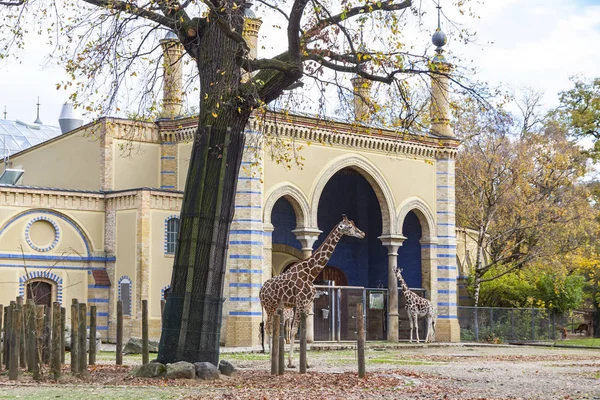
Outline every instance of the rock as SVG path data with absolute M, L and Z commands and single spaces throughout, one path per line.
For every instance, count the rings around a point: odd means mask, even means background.
M 152 362 L 154 363 L 149 363 L 135 368 L 130 374 L 130 375 L 138 377 L 142 377 L 151 378 L 161 377 L 165 374 L 167 369 L 165 365 L 157 362 Z
M 200 379 L 207 380 L 214 380 L 220 378 L 219 371 L 216 366 L 209 362 L 196 362 L 194 364 L 196 377 Z
M 123 351 L 124 354 L 142 354 L 142 339 L 140 338 L 131 337 L 125 345 Z M 150 353 L 158 353 L 158 341 L 149 340 L 148 347 Z
M 196 370 L 194 365 L 188 362 L 182 361 L 166 365 L 166 371 L 165 378 L 170 379 L 194 379 L 196 375 Z
M 229 362 L 225 360 L 220 360 L 218 370 L 219 368 L 220 373 L 227 376 L 234 376 L 236 373 L 237 369 Z
M 70 351 L 71 335 L 71 331 L 70 326 L 66 326 L 65 329 L 65 349 Z M 96 332 L 96 346 L 97 352 L 102 343 L 101 338 L 101 334 L 98 332 Z M 86 337 L 87 349 L 85 350 L 89 350 L 89 335 L 90 331 L 88 328 L 86 331 Z

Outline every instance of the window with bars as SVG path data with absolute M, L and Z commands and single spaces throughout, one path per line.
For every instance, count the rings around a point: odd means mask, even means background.
M 165 254 L 174 254 L 176 250 L 178 233 L 180 225 L 180 221 L 179 218 L 172 218 L 167 221 L 166 232 L 166 237 Z

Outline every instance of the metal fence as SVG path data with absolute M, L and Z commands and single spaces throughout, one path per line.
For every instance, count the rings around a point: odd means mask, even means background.
M 366 340 L 375 341 L 387 339 L 387 317 L 389 297 L 387 288 L 371 288 L 340 286 L 329 286 L 315 285 L 317 292 L 314 302 L 314 341 L 353 341 L 357 339 L 357 322 L 356 305 L 359 303 L 363 304 L 366 334 Z M 398 294 L 399 326 L 399 336 L 400 340 L 409 339 L 410 334 L 408 317 L 404 308 L 405 299 L 400 289 Z M 419 319 L 419 334 L 422 340 L 425 336 L 425 320 Z M 410 289 L 421 296 L 425 295 L 425 289 Z
M 574 321 L 566 316 L 547 309 L 537 308 L 498 308 L 476 307 L 458 307 L 458 317 L 461 330 L 461 341 L 509 342 L 514 341 L 540 341 L 561 339 L 563 327 L 570 331 Z

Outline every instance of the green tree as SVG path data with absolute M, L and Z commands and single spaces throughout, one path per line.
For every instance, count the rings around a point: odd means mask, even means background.
M 198 87 L 198 128 L 195 136 L 181 213 L 181 225 L 171 284 L 172 294 L 168 297 L 158 359 L 163 363 L 181 360 L 218 362 L 222 295 L 228 233 L 233 214 L 235 189 L 245 142 L 244 129 L 251 115 L 280 97 L 285 90 L 298 86 L 301 78 L 313 81 L 322 96 L 325 86 L 337 87 L 341 93 L 352 93 L 341 83 L 346 73 L 377 84 L 395 84 L 414 76 L 440 77 L 447 74 L 434 67 L 426 56 L 416 55 L 403 41 L 404 28 L 409 22 L 418 22 L 425 9 L 409 0 L 362 1 L 334 0 L 259 0 L 256 12 L 281 29 L 281 36 L 266 38 L 276 50 L 273 57 L 252 59 L 248 45 L 242 35 L 249 2 L 242 0 L 152 0 L 145 2 L 130 0 L 64 0 L 59 2 L 39 0 L 9 0 L 3 2 L 0 42 L 1 57 L 7 57 L 24 45 L 28 32 L 38 32 L 56 46 L 54 54 L 64 66 L 72 79 L 60 86 L 73 89 L 71 98 L 85 105 L 88 110 L 104 115 L 118 110 L 133 81 L 143 86 L 139 94 L 132 94 L 132 102 L 138 105 L 140 115 L 156 109 L 155 88 L 160 80 L 160 39 L 172 31 L 182 43 Z M 371 110 L 379 109 L 375 99 L 362 98 Z M 463 9 L 468 2 L 460 1 L 456 7 Z M 456 85 L 464 85 L 457 79 L 453 79 Z M 406 95 L 404 105 L 411 105 Z
M 588 151 L 588 154 L 597 160 L 600 154 L 600 78 L 588 80 L 577 78 L 571 78 L 574 86 L 572 89 L 560 93 L 560 106 L 556 112 L 566 123 L 569 128 L 572 135 L 577 138 L 589 138 L 593 139 L 593 148 Z

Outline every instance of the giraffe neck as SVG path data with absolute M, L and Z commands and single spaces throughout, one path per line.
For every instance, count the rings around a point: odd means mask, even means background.
M 400 281 L 400 286 L 405 296 L 405 298 L 408 302 L 409 300 L 410 294 L 412 294 L 412 291 L 410 291 L 405 282 L 402 278 Z
M 324 241 L 313 254 L 311 258 L 315 262 L 309 263 L 308 268 L 309 279 L 315 280 L 316 278 L 325 267 L 337 245 L 343 235 L 336 225 L 332 230 Z

